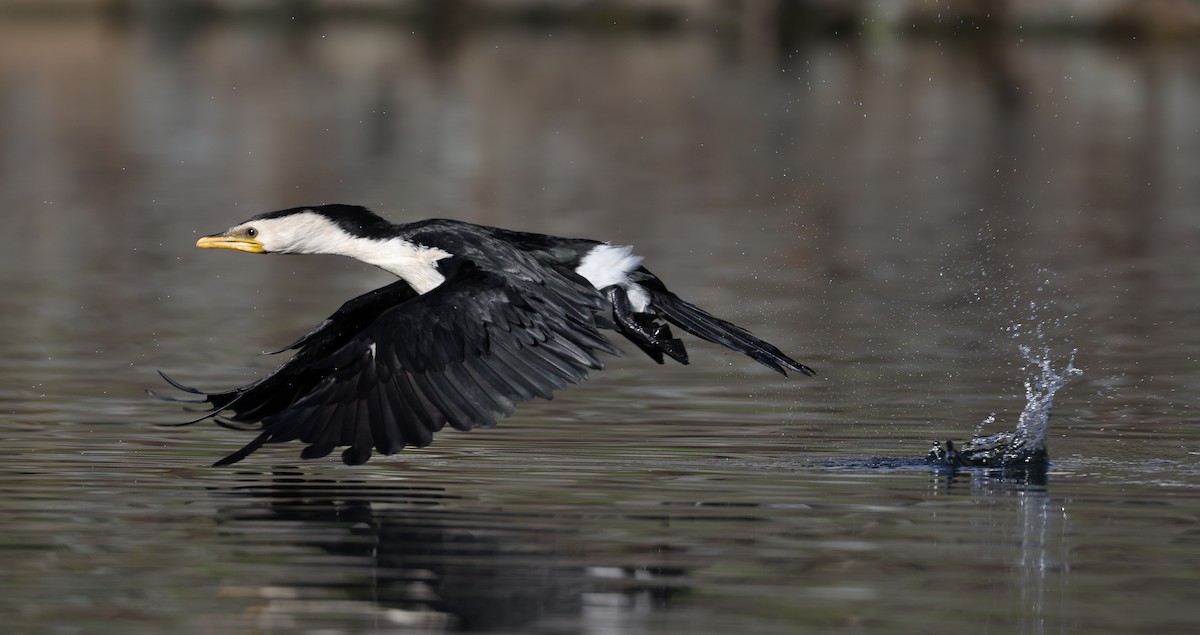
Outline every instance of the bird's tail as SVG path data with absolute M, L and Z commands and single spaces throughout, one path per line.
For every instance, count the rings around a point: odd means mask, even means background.
M 811 368 L 790 358 L 773 345 L 756 337 L 741 327 L 716 317 L 670 292 L 660 280 L 644 267 L 639 267 L 629 274 L 628 282 L 634 285 L 641 296 L 635 309 L 628 292 L 635 289 L 620 284 L 607 287 L 603 290 L 612 305 L 613 327 L 661 365 L 666 355 L 683 364 L 688 364 L 687 352 L 682 341 L 674 337 L 668 325 L 660 322 L 660 319 L 704 340 L 721 345 L 743 354 L 784 375 L 791 371 L 811 376 L 817 374 Z
M 660 284 L 643 285 L 650 297 L 649 308 L 670 323 L 693 335 L 743 354 L 784 375 L 789 370 L 811 376 L 816 374 L 811 368 L 790 358 L 773 345 L 756 337 L 744 329 L 711 314 L 668 291 Z

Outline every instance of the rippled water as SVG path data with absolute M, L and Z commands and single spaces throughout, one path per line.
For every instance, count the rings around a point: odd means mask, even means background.
M 507 632 L 1192 633 L 1200 553 L 1200 434 L 1194 409 L 1200 390 L 1199 162 L 1200 58 L 1189 49 L 1027 41 L 985 54 L 961 43 L 861 39 L 807 43 L 792 55 L 697 33 L 659 36 L 483 31 L 438 48 L 403 29 L 348 22 L 296 30 L 230 23 L 183 31 L 81 22 L 0 23 L 0 259 L 0 434 L 5 459 L 0 467 L 0 611 L 9 633 L 502 631 Z M 631 243 L 677 292 L 759 333 L 820 371 L 818 378 L 781 378 L 745 359 L 691 341 L 692 366 L 657 366 L 631 351 L 585 385 L 523 408 L 495 429 L 442 433 L 431 447 L 352 468 L 330 461 L 298 462 L 296 446 L 270 447 L 228 470 L 207 467 L 249 438 L 211 425 L 163 428 L 186 414 L 144 397 L 159 368 L 205 388 L 232 387 L 268 370 L 276 360 L 254 355 L 289 342 L 352 295 L 387 281 L 386 275 L 340 260 L 200 252 L 194 238 L 268 209 L 332 200 L 370 204 L 397 221 L 435 216 Z M 946 474 L 919 464 L 931 440 L 965 438 L 988 413 L 1015 423 L 1025 406 L 1023 345 L 1034 343 L 1061 367 L 1073 349 L 1084 374 L 1057 392 L 1047 443 L 1052 463 L 1045 486 L 970 471 Z

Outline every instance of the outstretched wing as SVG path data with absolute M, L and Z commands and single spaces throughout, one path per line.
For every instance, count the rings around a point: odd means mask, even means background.
M 348 465 L 368 461 L 373 449 L 389 455 L 409 445 L 423 448 L 446 423 L 460 430 L 492 425 L 515 410 L 515 404 L 538 397 L 550 399 L 553 391 L 586 379 L 588 370 L 602 368 L 597 351 L 619 354 L 619 350 L 596 329 L 596 315 L 605 305 L 600 294 L 575 284 L 551 289 L 534 281 L 487 271 L 458 258 L 441 262 L 446 281 L 421 296 L 401 281 L 351 300 L 318 327 L 289 347 L 300 351 L 274 373 L 238 390 L 207 394 L 168 380 L 177 387 L 205 397 L 197 402 L 212 404 L 211 415 L 224 411 L 233 422 L 262 424 L 258 438 L 215 465 L 238 462 L 265 444 L 299 440 L 309 445 L 302 452 L 303 459 L 325 456 L 340 446 L 349 446 L 341 456 Z M 565 297 L 563 288 L 576 289 Z

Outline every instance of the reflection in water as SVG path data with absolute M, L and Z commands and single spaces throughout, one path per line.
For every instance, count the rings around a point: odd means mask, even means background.
M 278 472 L 267 480 L 251 479 L 251 485 L 217 490 L 221 534 L 246 546 L 249 560 L 266 563 L 283 556 L 311 565 L 294 567 L 271 588 L 229 589 L 228 593 L 262 597 L 266 602 L 261 615 L 268 625 L 288 624 L 300 615 L 368 615 L 393 624 L 465 631 L 506 631 L 549 623 L 601 625 L 620 620 L 620 613 L 662 607 L 683 588 L 670 581 L 685 574 L 680 569 L 585 565 L 587 537 L 579 528 L 578 518 L 518 516 L 501 511 L 465 509 L 459 498 L 438 487 L 400 486 L 394 482 L 324 481 Z M 317 548 L 323 555 L 315 559 L 298 557 L 295 552 Z
M 995 550 L 997 559 L 1007 559 L 1006 565 L 1011 577 L 1001 588 L 1009 604 L 1016 609 L 1015 631 L 1024 635 L 1041 635 L 1047 632 L 1047 624 L 1057 624 L 1064 607 L 1055 607 L 1052 614 L 1047 614 L 1047 589 L 1054 577 L 1060 585 L 1071 567 L 1068 557 L 1068 523 L 1067 502 L 1050 498 L 1045 483 L 1036 483 L 1024 476 L 1017 478 L 997 477 L 985 471 L 961 470 L 947 473 L 943 478 L 932 480 L 931 493 L 936 496 L 960 494 L 963 483 L 967 485 L 969 496 L 987 504 L 981 506 L 971 525 L 978 534 L 974 539 L 990 550 Z

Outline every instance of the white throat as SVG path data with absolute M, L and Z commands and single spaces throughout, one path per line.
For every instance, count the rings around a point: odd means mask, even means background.
M 437 268 L 437 261 L 452 255 L 440 249 L 415 244 L 400 238 L 393 238 L 385 240 L 376 240 L 364 238 L 348 237 L 341 246 L 343 250 L 335 253 L 352 257 L 385 270 L 403 279 L 419 293 L 423 294 L 437 287 L 444 281 L 444 277 Z

